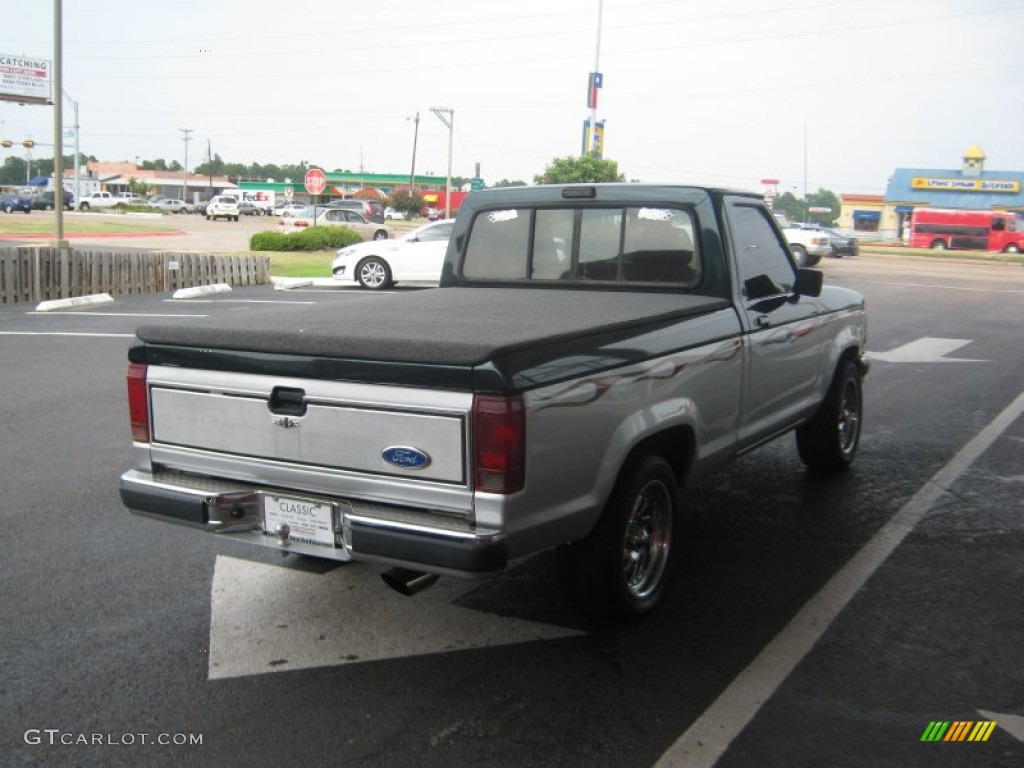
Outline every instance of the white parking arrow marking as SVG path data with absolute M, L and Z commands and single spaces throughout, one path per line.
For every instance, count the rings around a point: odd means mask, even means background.
M 435 586 L 413 598 L 402 596 L 382 584 L 379 567 L 355 563 L 343 565 L 323 575 L 218 555 L 213 580 L 209 654 L 208 679 L 214 679 L 361 662 L 561 638 L 584 634 L 576 629 L 495 615 L 453 605 L 454 601 L 480 584 L 456 579 L 441 579 Z
M 1013 715 L 992 712 L 979 709 L 978 712 L 988 720 L 997 722 L 997 727 L 1005 731 L 1019 741 L 1024 742 L 1024 717 Z
M 870 359 L 893 363 L 928 363 L 989 362 L 986 360 L 959 358 L 949 358 L 944 356 L 972 342 L 971 340 L 924 337 L 908 343 L 887 352 L 869 352 L 865 355 Z

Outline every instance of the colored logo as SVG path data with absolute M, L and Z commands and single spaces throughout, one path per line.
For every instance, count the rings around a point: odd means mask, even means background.
M 382 451 L 382 458 L 388 463 L 394 466 L 406 469 L 423 469 L 430 465 L 431 461 L 431 457 L 426 453 L 414 447 L 400 446 L 391 446 Z
M 987 741 L 998 723 L 995 721 L 931 721 L 920 738 L 921 742 L 961 742 L 965 741 L 980 742 Z

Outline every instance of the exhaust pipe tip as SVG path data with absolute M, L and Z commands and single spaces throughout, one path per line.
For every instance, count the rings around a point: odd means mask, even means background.
M 439 578 L 438 574 L 427 573 L 401 568 L 394 568 L 381 574 L 383 581 L 390 587 L 401 594 L 410 597 L 415 595 L 433 585 Z

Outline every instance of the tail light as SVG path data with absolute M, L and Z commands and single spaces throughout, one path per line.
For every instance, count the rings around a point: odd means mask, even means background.
M 298 220 L 294 222 L 294 227 L 299 228 L 304 228 L 309 226 L 309 222 L 302 220 Z
M 150 442 L 149 412 L 147 388 L 147 364 L 130 363 L 128 368 L 127 381 L 129 412 L 132 437 L 135 442 Z
M 522 489 L 525 483 L 525 410 L 521 397 L 497 397 L 476 395 L 473 404 L 473 428 L 474 432 L 473 467 L 476 490 L 501 494 L 512 494 Z

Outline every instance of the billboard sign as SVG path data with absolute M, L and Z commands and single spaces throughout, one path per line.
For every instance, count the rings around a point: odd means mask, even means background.
M 21 55 L 0 54 L 0 100 L 11 101 L 19 103 L 48 104 L 52 103 L 51 94 L 51 61 L 44 59 Z

